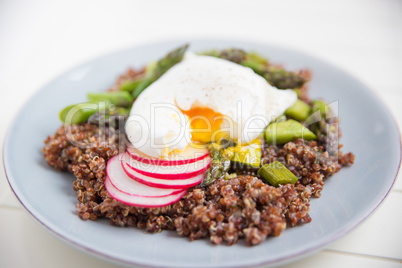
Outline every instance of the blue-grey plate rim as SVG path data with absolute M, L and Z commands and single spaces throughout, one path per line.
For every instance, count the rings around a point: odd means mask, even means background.
M 353 229 L 369 216 L 381 203 L 390 191 L 396 179 L 401 163 L 401 142 L 399 130 L 392 115 L 381 101 L 371 89 L 355 78 L 339 68 L 306 53 L 300 52 L 293 49 L 283 48 L 270 44 L 255 42 L 245 42 L 237 40 L 211 39 L 197 39 L 195 40 L 171 40 L 152 43 L 117 51 L 89 61 L 76 67 L 64 73 L 37 92 L 27 103 L 28 104 L 35 100 L 36 97 L 47 88 L 51 86 L 53 82 L 58 80 L 65 76 L 83 68 L 90 63 L 100 62 L 131 51 L 138 50 L 145 50 L 153 46 L 154 52 L 148 60 L 162 55 L 171 48 L 184 43 L 196 44 L 203 49 L 219 47 L 236 46 L 248 49 L 251 47 L 257 47 L 290 53 L 295 55 L 299 55 L 310 60 L 324 65 L 345 78 L 350 79 L 357 85 L 363 88 L 365 93 L 373 99 L 376 99 L 377 108 L 390 118 L 392 132 L 394 133 L 398 158 L 396 162 L 397 164 L 392 167 L 392 174 L 388 176 L 386 189 L 376 196 L 374 203 L 369 207 L 364 207 L 364 212 L 357 218 L 352 221 L 348 221 L 334 232 L 320 240 L 316 238 L 316 242 L 304 247 L 300 247 L 293 251 L 278 257 L 268 257 L 256 260 L 251 259 L 245 259 L 241 262 L 235 263 L 214 262 L 213 260 L 207 263 L 184 262 L 168 263 L 151 259 L 145 259 L 140 256 L 134 259 L 126 258 L 108 253 L 87 245 L 81 240 L 70 233 L 65 233 L 53 224 L 49 223 L 45 215 L 36 208 L 31 205 L 30 201 L 20 189 L 19 181 L 20 177 L 14 175 L 15 168 L 10 160 L 12 155 L 12 144 L 14 135 L 20 126 L 19 120 L 27 111 L 25 105 L 20 111 L 15 118 L 7 133 L 4 143 L 3 150 L 3 160 L 5 172 L 10 186 L 16 197 L 28 213 L 43 227 L 57 237 L 83 251 L 106 260 L 122 264 L 140 265 L 150 267 L 247 267 L 261 265 L 276 265 L 281 264 L 295 260 L 319 249 L 342 236 Z M 203 243 L 198 241 L 185 245 L 190 248 L 193 243 Z M 72 215 L 73 220 L 80 221 L 76 215 Z M 270 238 L 269 241 L 279 240 L 279 238 Z M 217 248 L 212 246 L 207 243 L 205 247 Z M 255 247 L 253 248 L 264 247 L 264 243 Z M 342 171 L 334 176 L 342 176 Z M 271 54 L 263 52 L 269 57 L 272 58 Z M 187 243 L 186 238 L 181 238 L 184 242 L 182 243 Z M 309 67 L 309 62 L 306 62 L 305 67 Z M 323 195 L 327 194 L 324 187 Z M 107 86 L 105 84 L 104 88 L 98 90 L 104 90 Z M 97 222 L 92 222 L 89 224 L 97 224 Z M 117 76 L 121 70 L 115 73 Z M 231 248 L 226 246 L 219 246 L 226 248 Z M 289 231 L 285 229 L 284 234 Z M 43 168 L 42 165 L 37 168 Z M 289 63 L 285 61 L 285 65 Z M 143 236 L 147 239 L 146 235 Z

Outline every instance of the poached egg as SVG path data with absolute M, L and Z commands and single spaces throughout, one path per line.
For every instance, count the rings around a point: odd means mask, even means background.
M 134 103 L 125 127 L 126 135 L 133 146 L 145 154 L 157 158 L 167 158 L 169 154 L 183 151 L 189 146 L 202 146 L 212 141 L 216 141 L 223 137 L 231 139 L 241 144 L 247 144 L 256 139 L 270 122 L 280 115 L 296 101 L 298 95 L 292 90 L 279 90 L 271 85 L 262 77 L 249 68 L 226 60 L 210 56 L 201 56 L 190 53 L 186 53 L 182 61 L 171 68 L 156 81 L 143 91 Z

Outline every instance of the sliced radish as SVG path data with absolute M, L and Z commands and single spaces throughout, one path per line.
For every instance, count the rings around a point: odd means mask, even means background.
M 161 165 L 167 166 L 172 165 L 183 165 L 193 163 L 198 161 L 208 156 L 210 154 L 206 148 L 198 148 L 190 145 L 182 152 L 170 155 L 168 159 L 160 159 L 149 156 L 143 153 L 137 149 L 132 146 L 128 146 L 127 153 L 135 160 L 146 164 Z
M 106 169 L 107 175 L 109 178 L 111 184 L 118 190 L 126 194 L 135 196 L 152 197 L 162 197 L 171 195 L 183 191 L 180 189 L 162 189 L 148 186 L 138 182 L 130 178 L 125 172 L 122 167 L 121 161 L 117 155 L 108 161 Z
M 133 206 L 146 207 L 157 207 L 166 206 L 176 202 L 186 193 L 186 190 L 178 193 L 163 197 L 146 197 L 129 195 L 118 190 L 111 184 L 110 179 L 106 176 L 105 186 L 109 194 L 115 199 L 127 205 Z
M 159 179 L 147 176 L 139 173 L 130 168 L 126 162 L 121 161 L 122 166 L 126 174 L 132 179 L 140 183 L 153 187 L 163 188 L 178 189 L 186 189 L 196 185 L 200 183 L 204 179 L 205 175 L 204 173 L 190 178 L 184 179 L 169 179 L 167 180 L 163 179 Z
M 148 164 L 140 162 L 134 160 L 127 154 L 123 156 L 122 161 L 126 163 L 129 167 L 138 173 L 147 176 L 160 179 L 170 180 L 187 179 L 201 174 L 205 172 L 209 167 L 211 160 L 209 156 L 202 159 L 198 161 L 189 164 L 181 165 L 167 165 L 169 166 Z

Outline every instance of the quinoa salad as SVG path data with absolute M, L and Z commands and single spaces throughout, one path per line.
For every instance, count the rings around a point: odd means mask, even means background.
M 77 200 L 75 207 L 77 216 L 83 221 L 107 219 L 112 226 L 141 228 L 148 233 L 156 233 L 166 230 L 175 231 L 178 235 L 188 237 L 191 241 L 199 239 L 209 239 L 211 243 L 233 245 L 243 240 L 249 246 L 260 244 L 270 236 L 279 236 L 286 228 L 311 222 L 310 212 L 310 200 L 321 196 L 325 180 L 345 167 L 353 164 L 355 156 L 352 152 L 345 153 L 341 152 L 339 119 L 324 100 L 309 98 L 308 83 L 314 77 L 310 70 L 287 70 L 282 65 L 272 62 L 257 53 L 236 48 L 204 51 L 187 57 L 187 45 L 172 51 L 164 57 L 139 69 L 129 69 L 116 80 L 115 84 L 103 92 L 88 93 L 88 102 L 68 106 L 60 111 L 61 127 L 45 139 L 42 151 L 46 162 L 58 171 L 71 172 L 73 176 L 71 195 L 76 194 Z M 246 77 L 244 81 L 254 80 L 261 84 L 261 90 L 272 90 L 271 98 L 278 98 L 278 109 L 270 114 L 276 116 L 270 118 L 253 139 L 244 144 L 240 138 L 222 132 L 220 128 L 216 136 L 203 133 L 197 136 L 193 122 L 189 123 L 189 138 L 207 153 L 203 158 L 188 158 L 188 152 L 180 165 L 204 161 L 202 168 L 181 173 L 164 174 L 168 179 L 147 167 L 142 168 L 135 160 L 146 162 L 164 161 L 172 154 L 183 156 L 187 149 L 176 149 L 166 152 L 168 145 L 159 151 L 144 150 L 140 148 L 137 157 L 131 158 L 136 130 L 129 132 L 127 126 L 130 118 L 145 102 L 149 92 L 158 90 L 158 86 L 165 90 L 171 79 L 181 78 L 180 67 L 188 69 L 190 64 L 202 63 L 220 66 L 238 69 L 238 76 Z M 192 102 L 188 109 L 179 109 L 185 118 L 207 113 L 226 114 L 223 110 L 212 109 L 212 105 L 195 109 Z M 141 184 L 138 189 L 146 189 L 147 194 L 141 195 L 132 188 L 132 183 Z M 259 108 L 253 115 L 268 114 Z M 212 94 L 219 89 L 207 85 Z M 120 181 L 120 177 L 126 177 L 133 182 Z M 112 165 L 117 165 L 121 170 L 112 170 Z M 123 156 L 128 157 L 125 170 Z M 157 170 L 162 170 L 159 166 L 152 166 Z M 137 199 L 146 201 L 130 202 Z M 216 75 L 217 67 L 211 75 Z M 190 147 L 186 144 L 177 146 Z

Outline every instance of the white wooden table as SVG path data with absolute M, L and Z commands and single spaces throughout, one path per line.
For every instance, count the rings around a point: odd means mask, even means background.
M 354 75 L 376 91 L 380 97 L 393 112 L 398 124 L 402 126 L 402 1 L 395 0 L 291 1 L 215 1 L 211 0 L 195 1 L 99 1 L 56 1 L 2 0 L 0 7 L 0 140 L 4 139 L 6 130 L 17 112 L 32 95 L 55 76 L 80 63 L 109 52 L 131 46 L 165 39 L 203 37 L 224 37 L 269 42 L 300 50 L 312 54 L 341 67 Z M 382 267 L 402 267 L 402 179 L 399 178 L 385 201 L 368 219 L 350 233 L 316 253 L 285 267 Z M 67 245 L 42 229 L 21 207 L 8 186 L 4 173 L 0 170 L 0 267 L 117 267 L 89 256 Z

